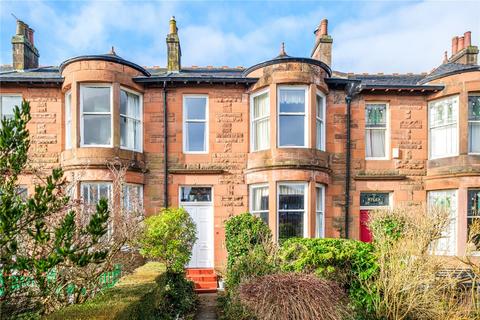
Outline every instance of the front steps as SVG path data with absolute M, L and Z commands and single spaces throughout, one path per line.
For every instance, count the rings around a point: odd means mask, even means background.
M 186 278 L 194 282 L 195 286 L 195 292 L 200 293 L 213 293 L 217 292 L 217 277 L 213 268 L 204 269 L 198 268 L 187 268 L 186 271 Z

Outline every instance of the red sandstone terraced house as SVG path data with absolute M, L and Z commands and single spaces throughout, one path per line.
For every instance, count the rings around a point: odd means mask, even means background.
M 477 63 L 478 47 L 471 45 L 471 32 L 452 39 L 452 55 L 429 74 L 351 74 L 331 70 L 332 38 L 328 35 L 326 19 L 317 28 L 311 57 L 290 57 L 282 49 L 279 56 L 247 68 L 182 67 L 180 43 L 176 23 L 172 17 L 167 38 L 168 60 L 166 68 L 146 68 L 120 58 L 113 50 L 109 54 L 83 56 L 67 59 L 58 67 L 40 67 L 31 28 L 19 20 L 13 39 L 13 66 L 2 66 L 0 77 L 0 115 L 8 117 L 22 98 L 31 101 L 33 119 L 29 125 L 32 137 L 31 162 L 44 168 L 62 165 L 68 177 L 84 169 L 75 194 L 90 203 L 104 195 L 120 202 L 118 190 L 112 190 L 111 175 L 105 163 L 115 158 L 130 162 L 125 192 L 142 195 L 147 216 L 166 206 L 182 206 L 188 210 L 197 224 L 198 236 L 190 266 L 196 268 L 220 267 L 225 263 L 224 222 L 229 216 L 249 211 L 267 221 L 277 240 L 292 237 L 345 237 L 369 241 L 371 237 L 364 223 L 371 208 L 428 203 L 446 203 L 451 211 L 451 228 L 442 243 L 442 249 L 447 256 L 464 253 L 468 226 L 480 214 L 480 68 Z M 22 183 L 32 192 L 32 176 L 23 176 Z

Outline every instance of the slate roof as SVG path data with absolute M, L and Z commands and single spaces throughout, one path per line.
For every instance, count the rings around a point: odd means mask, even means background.
M 423 84 L 436 79 L 446 76 L 458 73 L 465 72 L 476 71 L 480 71 L 480 65 L 468 65 L 456 63 L 444 63 L 435 69 L 425 77 L 419 81 L 419 84 Z
M 59 71 L 59 68 L 54 66 L 49 66 L 41 67 L 33 69 L 29 69 L 22 71 L 18 71 L 14 70 L 12 66 L 8 65 L 0 66 L 0 81 L 5 82 L 21 82 L 44 83 L 60 83 L 64 81 Z

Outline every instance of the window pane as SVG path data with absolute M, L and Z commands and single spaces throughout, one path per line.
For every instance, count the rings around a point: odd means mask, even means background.
M 280 115 L 280 146 L 305 146 L 305 117 L 302 115 L 296 116 L 288 115 Z
M 323 189 L 319 187 L 317 187 L 316 190 L 316 211 L 323 211 L 323 193 L 322 191 Z
M 468 97 L 469 113 L 469 120 L 480 120 L 480 95 L 478 96 L 470 96 Z
M 469 238 L 472 237 L 473 244 L 475 245 L 474 251 L 480 251 L 480 235 L 470 235 L 470 230 L 471 226 L 474 222 L 479 223 L 480 221 L 480 190 L 470 190 L 468 191 L 467 226 L 467 234 Z
M 431 129 L 430 133 L 431 153 L 431 157 L 435 158 L 438 157 L 442 157 L 454 155 L 457 153 L 458 141 L 456 124 L 452 125 L 446 126 Z
M 316 139 L 317 149 L 322 150 L 323 148 L 323 122 L 317 119 L 316 124 Z
M 141 145 L 141 140 L 140 142 L 141 134 L 141 128 L 140 121 L 128 118 L 121 116 L 120 119 L 120 129 L 121 133 L 120 142 L 122 147 L 135 150 L 139 150 Z
M 141 185 L 125 184 L 127 185 L 123 185 L 123 207 L 124 209 L 129 211 L 136 210 L 140 210 L 143 206 L 143 186 Z
M 211 187 L 181 187 L 181 201 L 184 202 L 208 202 L 212 201 L 211 196 Z
M 206 124 L 203 122 L 199 123 L 195 122 L 186 123 L 186 133 L 185 131 L 186 137 L 186 151 L 206 151 L 205 144 L 205 134 Z
M 443 191 L 432 191 L 428 193 L 429 206 L 435 206 L 440 208 L 444 208 L 449 211 L 450 220 L 450 224 L 446 229 L 442 231 L 442 238 L 436 241 L 434 246 L 437 254 L 445 254 L 450 255 L 455 254 L 456 250 L 455 246 L 456 244 L 456 219 L 457 209 L 456 194 L 455 190 L 447 190 Z
M 254 150 L 261 150 L 268 149 L 270 146 L 270 125 L 269 118 L 265 118 L 260 120 L 256 120 L 253 124 L 254 137 L 253 146 Z
M 480 122 L 475 122 L 477 123 L 470 123 L 469 126 L 469 152 L 474 153 L 480 153 Z
M 110 87 L 82 87 L 83 101 L 83 112 L 110 112 L 111 108 L 110 107 Z
M 139 119 L 141 118 L 140 111 L 140 98 L 137 94 L 133 94 L 124 90 L 121 90 L 120 105 L 120 114 L 125 115 L 132 118 Z
M 206 100 L 208 100 L 204 97 L 186 97 L 185 100 L 185 119 L 190 120 L 205 120 L 206 118 Z
M 287 112 L 298 112 L 305 113 L 305 90 L 287 89 L 281 89 L 280 92 L 279 102 L 280 104 L 280 113 Z
M 259 211 L 268 210 L 268 204 L 269 200 L 268 187 L 266 186 L 264 187 L 256 187 L 251 189 L 252 191 L 252 210 L 255 211 Z
M 84 115 L 84 137 L 83 144 L 88 145 L 110 145 L 111 141 L 111 119 L 110 115 Z
M 268 225 L 268 213 L 269 215 L 268 211 L 264 211 L 266 212 L 256 212 L 251 214 L 261 219 L 264 223 Z
M 121 90 L 120 95 L 120 114 L 126 115 L 127 114 L 127 110 L 128 106 L 127 105 L 128 101 L 127 92 L 123 90 Z
M 385 157 L 385 129 L 366 129 L 366 133 L 365 137 L 366 141 L 366 157 L 370 158 L 377 157 Z
M 386 105 L 367 105 L 366 108 L 366 127 L 386 127 L 386 117 L 387 119 L 386 110 Z
M 253 118 L 257 118 L 269 115 L 269 114 L 268 93 L 265 93 L 258 96 L 254 97 Z
M 278 205 L 279 210 L 289 210 L 304 209 L 304 189 L 305 189 L 304 185 L 280 185 L 279 190 L 279 207 Z
M 1 112 L 0 114 L 3 119 L 3 117 L 8 118 L 12 118 L 14 113 L 14 106 L 18 106 L 20 109 L 22 101 L 22 97 L 20 96 L 2 96 L 1 107 Z
M 279 211 L 279 241 L 285 240 L 289 238 L 296 237 L 303 237 L 303 233 L 304 227 L 303 225 L 304 221 L 304 211 L 285 212 Z
M 316 99 L 316 117 L 323 119 L 324 109 L 323 111 L 324 103 L 324 98 L 321 96 L 317 94 Z

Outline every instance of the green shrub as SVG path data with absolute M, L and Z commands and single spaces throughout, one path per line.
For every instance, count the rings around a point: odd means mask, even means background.
M 156 299 L 158 303 L 157 308 L 159 317 L 156 319 L 164 320 L 177 319 L 180 317 L 188 315 L 195 309 L 196 303 L 196 296 L 194 290 L 194 283 L 186 279 L 183 274 L 169 272 L 165 272 L 157 281 L 158 285 Z
M 143 236 L 140 240 L 141 246 L 141 254 L 149 258 L 160 259 L 165 265 L 168 272 L 183 273 L 184 267 L 190 260 L 193 246 L 196 240 L 196 227 L 188 212 L 181 208 L 170 208 L 162 210 L 159 215 L 151 216 L 145 220 L 146 229 Z
M 378 295 L 374 294 L 370 294 L 362 287 L 362 283 L 367 280 L 376 275 L 378 270 L 377 259 L 372 245 L 354 240 L 338 239 L 290 239 L 285 242 L 281 249 L 280 255 L 282 262 L 282 270 L 286 271 L 301 272 L 313 272 L 321 277 L 335 281 L 341 285 L 348 291 L 350 299 L 353 305 L 370 313 L 371 311 L 374 299 L 379 299 Z

